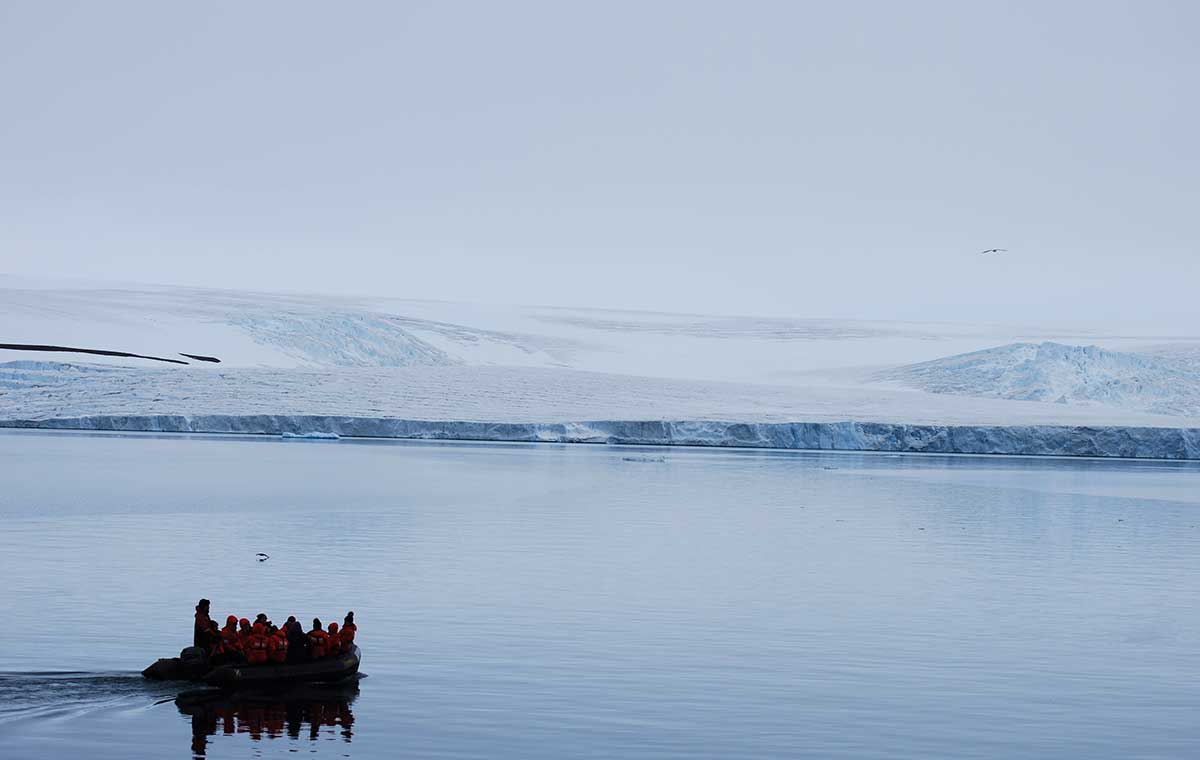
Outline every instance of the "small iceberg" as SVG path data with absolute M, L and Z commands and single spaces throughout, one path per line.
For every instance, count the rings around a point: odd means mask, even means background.
M 319 431 L 311 431 L 309 432 L 301 433 L 283 432 L 280 438 L 289 439 L 324 440 L 336 440 L 341 439 L 339 435 L 335 433 Z
M 664 463 L 666 460 L 664 456 L 622 456 L 622 461 L 630 462 L 651 463 Z

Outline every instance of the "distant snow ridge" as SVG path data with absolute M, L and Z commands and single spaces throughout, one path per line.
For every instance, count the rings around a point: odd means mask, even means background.
M 1039 344 L 1017 343 L 906 366 L 877 373 L 872 380 L 903 385 L 933 393 L 1017 400 L 1053 402 L 1068 404 L 1101 404 L 1125 409 L 1175 415 L 1195 415 L 1200 413 L 1200 377 L 1183 363 L 1161 355 L 1144 355 L 1111 351 L 1094 346 L 1076 346 L 1043 341 Z
M 413 335 L 384 316 L 366 313 L 327 313 L 316 312 L 264 316 L 240 315 L 228 318 L 227 322 L 245 330 L 259 343 L 271 345 L 300 360 L 322 366 L 355 367 L 388 367 L 445 366 L 457 364 L 456 360 L 443 351 Z
M 61 385 L 88 374 L 120 372 L 120 368 L 75 364 L 50 361 L 31 361 L 21 360 L 0 363 L 0 389 L 26 389 Z

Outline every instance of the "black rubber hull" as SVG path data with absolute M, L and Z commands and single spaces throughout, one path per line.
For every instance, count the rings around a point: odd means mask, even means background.
M 209 668 L 204 666 L 184 665 L 179 658 L 161 658 L 141 672 L 144 677 L 153 680 L 186 680 L 190 681 L 199 680 Z
M 361 659 L 360 649 L 356 646 L 348 653 L 311 662 L 297 664 L 229 665 L 219 667 L 204 675 L 203 680 L 206 684 L 226 689 L 241 689 L 303 683 L 325 683 L 341 681 L 357 674 Z
M 199 680 L 211 669 L 202 649 L 195 647 L 190 647 L 183 650 L 180 657 L 166 658 L 161 658 L 141 672 L 144 677 L 153 680 Z

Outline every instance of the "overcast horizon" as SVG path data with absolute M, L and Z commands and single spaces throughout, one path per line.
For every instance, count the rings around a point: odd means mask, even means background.
M 1198 108 L 1193 97 L 1200 57 L 1192 39 L 1200 8 L 1185 2 L 1028 4 L 982 8 L 955 4 L 608 4 L 602 9 L 530 3 L 472 6 L 363 4 L 339 11 L 304 3 L 186 8 L 149 3 L 7 4 L 0 8 L 0 85 L 6 117 L 0 124 L 0 272 L 238 289 L 720 314 L 958 321 L 1167 323 L 1200 318 L 1195 237 Z

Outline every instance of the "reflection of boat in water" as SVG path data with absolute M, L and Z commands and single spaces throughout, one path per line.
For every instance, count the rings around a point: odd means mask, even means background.
M 288 664 L 238 665 L 223 665 L 212 670 L 203 677 L 204 682 L 212 686 L 228 688 L 242 688 L 276 684 L 337 682 L 356 676 L 361 660 L 361 652 L 357 646 L 353 646 L 350 652 L 305 663 Z
M 211 736 L 222 735 L 246 734 L 254 741 L 285 738 L 317 740 L 321 738 L 351 741 L 354 718 L 351 706 L 359 691 L 357 677 L 335 684 L 303 684 L 280 688 L 231 691 L 213 687 L 183 692 L 174 701 L 181 714 L 190 716 L 192 725 L 192 749 L 194 756 L 204 757 Z
M 361 660 L 361 650 L 354 645 L 348 653 L 303 663 L 246 665 L 242 664 L 226 664 L 214 666 L 205 658 L 201 649 L 193 646 L 183 650 L 180 657 L 160 659 L 142 672 L 143 677 L 154 680 L 182 680 L 203 681 L 209 685 L 230 688 L 239 688 L 302 683 L 336 682 L 351 678 L 357 674 Z

